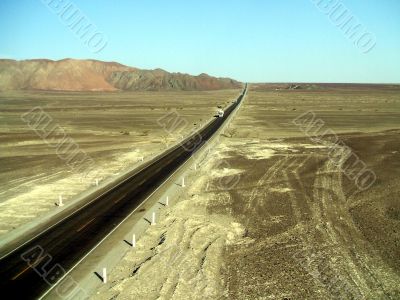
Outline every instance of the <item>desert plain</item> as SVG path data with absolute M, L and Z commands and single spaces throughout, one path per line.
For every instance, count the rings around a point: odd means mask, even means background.
M 185 136 L 213 118 L 218 106 L 225 106 L 239 94 L 240 90 L 224 90 L 220 91 L 186 92 L 75 92 L 41 91 L 6 91 L 0 93 L 0 164 L 1 168 L 0 177 L 2 188 L 0 195 L 0 236 L 9 233 L 23 225 L 57 209 L 56 204 L 61 194 L 65 204 L 82 192 L 95 187 L 96 178 L 100 181 L 119 176 L 125 170 L 139 165 L 144 160 L 158 154 L 177 143 Z M 70 144 L 76 145 L 94 161 L 93 165 L 97 178 L 90 176 L 82 176 L 83 170 L 79 168 L 70 168 L 65 158 L 57 154 L 57 148 L 48 144 L 50 137 L 46 139 L 23 117 L 35 108 L 40 109 L 52 119 L 48 127 L 60 126 L 68 139 L 65 148 Z M 171 116 L 178 120 L 173 128 L 164 128 L 162 120 Z M 60 141 L 65 136 L 59 136 Z
M 286 85 L 252 84 L 244 102 L 231 123 L 225 129 L 179 202 L 167 209 L 157 225 L 149 227 L 145 236 L 138 241 L 137 250 L 128 253 L 111 273 L 109 282 L 95 291 L 92 299 L 400 299 L 400 263 L 400 86 L 393 85 L 305 85 L 292 89 Z M 111 93 L 9 92 L 0 94 L 1 118 L 1 182 L 3 187 L 0 206 L 1 234 L 7 234 L 25 222 L 39 217 L 52 209 L 59 194 L 64 193 L 66 200 L 94 183 L 79 182 L 76 175 L 21 121 L 20 115 L 32 106 L 32 102 L 45 108 L 96 161 L 106 178 L 137 162 L 139 157 L 164 151 L 166 144 L 178 143 L 180 136 L 168 135 L 155 121 L 174 108 L 185 117 L 190 125 L 181 134 L 186 134 L 213 115 L 216 106 L 226 104 L 238 95 L 238 89 L 207 92 L 115 92 Z M 364 189 L 346 174 L 346 160 L 332 160 L 330 140 L 321 142 L 293 122 L 306 112 L 313 112 L 334 135 L 377 176 L 373 183 Z

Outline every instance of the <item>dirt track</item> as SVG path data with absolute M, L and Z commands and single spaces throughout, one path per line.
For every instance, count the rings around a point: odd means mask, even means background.
M 375 205 L 367 200 L 364 205 L 356 204 L 358 199 L 366 197 L 370 191 L 352 196 L 353 190 L 343 188 L 343 173 L 327 157 L 328 148 L 304 148 L 304 141 L 298 140 L 287 142 L 287 148 L 280 150 L 275 149 L 274 156 L 257 162 L 237 157 L 227 159 L 233 168 L 241 168 L 245 171 L 238 187 L 229 192 L 231 201 L 222 205 L 217 202 L 209 208 L 211 213 L 223 213 L 228 207 L 232 209 L 231 213 L 248 231 L 248 235 L 254 242 L 245 246 L 241 245 L 229 247 L 225 274 L 228 278 L 228 286 L 229 296 L 235 299 L 257 298 L 266 299 L 353 299 L 395 299 L 399 297 L 398 283 L 399 277 L 398 259 L 399 255 L 396 245 L 399 239 L 399 222 L 388 218 L 379 218 L 390 230 L 384 231 L 368 218 L 356 221 L 354 216 L 364 211 L 365 206 Z M 374 246 L 379 247 L 379 243 L 373 243 L 374 235 L 367 236 L 364 231 L 371 227 L 380 230 L 380 239 L 385 241 L 387 245 L 379 252 Z M 380 209 L 390 203 L 385 201 L 378 203 Z

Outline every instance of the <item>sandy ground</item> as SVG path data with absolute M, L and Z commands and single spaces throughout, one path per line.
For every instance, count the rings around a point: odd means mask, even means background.
M 86 153 L 93 159 L 96 176 L 101 180 L 117 176 L 126 169 L 139 164 L 142 157 L 146 158 L 158 153 L 177 142 L 180 138 L 197 128 L 215 113 L 217 105 L 225 105 L 227 101 L 234 99 L 240 91 L 231 90 L 208 92 L 137 92 L 95 93 L 31 92 L 0 92 L 0 181 L 2 188 L 0 192 L 0 236 L 9 232 L 56 209 L 55 203 L 62 194 L 65 204 L 81 192 L 94 187 L 94 178 L 82 178 L 81 170 L 70 169 L 56 153 L 55 148 L 50 146 L 30 128 L 20 117 L 37 105 L 53 119 L 53 123 L 61 126 L 69 137 Z M 156 121 L 172 113 L 176 113 L 184 120 L 175 127 L 163 128 Z
M 245 228 L 231 217 L 224 214 L 209 214 L 206 209 L 212 201 L 219 201 L 210 197 L 205 190 L 210 178 L 218 178 L 219 174 L 209 175 L 216 161 L 215 156 L 204 163 L 197 173 L 199 179 L 191 184 L 180 202 L 168 210 L 160 216 L 161 221 L 155 226 L 150 226 L 143 238 L 139 240 L 134 251 L 128 253 L 109 276 L 110 282 L 104 285 L 94 294 L 92 299 L 216 299 L 224 296 L 226 282 L 221 276 L 224 252 L 227 245 L 248 243 L 250 241 L 245 237 Z
M 251 91 L 241 110 L 210 155 L 211 159 L 201 170 L 197 180 L 182 202 L 171 208 L 159 225 L 150 227 L 147 235 L 139 241 L 137 251 L 128 254 L 110 276 L 114 280 L 97 291 L 95 299 L 362 299 L 400 299 L 400 264 L 400 208 L 398 199 L 400 178 L 400 92 L 390 90 L 345 90 L 328 91 Z M 292 123 L 293 119 L 311 108 L 325 122 L 325 126 L 335 131 L 343 142 L 353 150 L 377 175 L 376 183 L 362 192 L 345 175 L 341 168 L 348 167 L 344 161 L 336 165 L 329 157 L 330 145 L 313 142 Z

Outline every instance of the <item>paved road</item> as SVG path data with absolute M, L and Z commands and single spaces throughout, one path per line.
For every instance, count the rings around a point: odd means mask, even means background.
M 137 207 L 161 184 L 195 152 L 202 146 L 198 136 L 192 136 L 184 141 L 177 147 L 153 162 L 140 172 L 133 175 L 90 203 L 90 204 L 75 212 L 54 226 L 45 231 L 29 242 L 0 260 L 0 291 L 2 296 L 9 295 L 6 299 L 34 299 L 39 297 L 61 278 L 65 271 L 71 268 Z M 209 139 L 223 123 L 241 101 L 246 91 L 246 88 L 236 102 L 227 108 L 223 118 L 216 118 L 205 128 L 199 133 L 203 143 Z

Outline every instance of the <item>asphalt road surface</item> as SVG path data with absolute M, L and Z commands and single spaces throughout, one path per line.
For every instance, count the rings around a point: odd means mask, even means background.
M 201 147 L 218 129 L 241 101 L 246 91 L 247 86 L 235 103 L 226 108 L 223 118 L 216 118 L 206 127 L 196 134 L 185 140 L 178 146 L 148 165 L 145 169 L 133 175 L 87 205 L 73 213 L 0 260 L 0 291 L 3 299 L 37 299 L 60 280 L 59 279 L 81 259 L 137 207 L 160 185 Z M 56 286 L 59 295 L 70 297 L 67 292 L 74 286 L 74 282 L 68 282 L 65 287 Z

